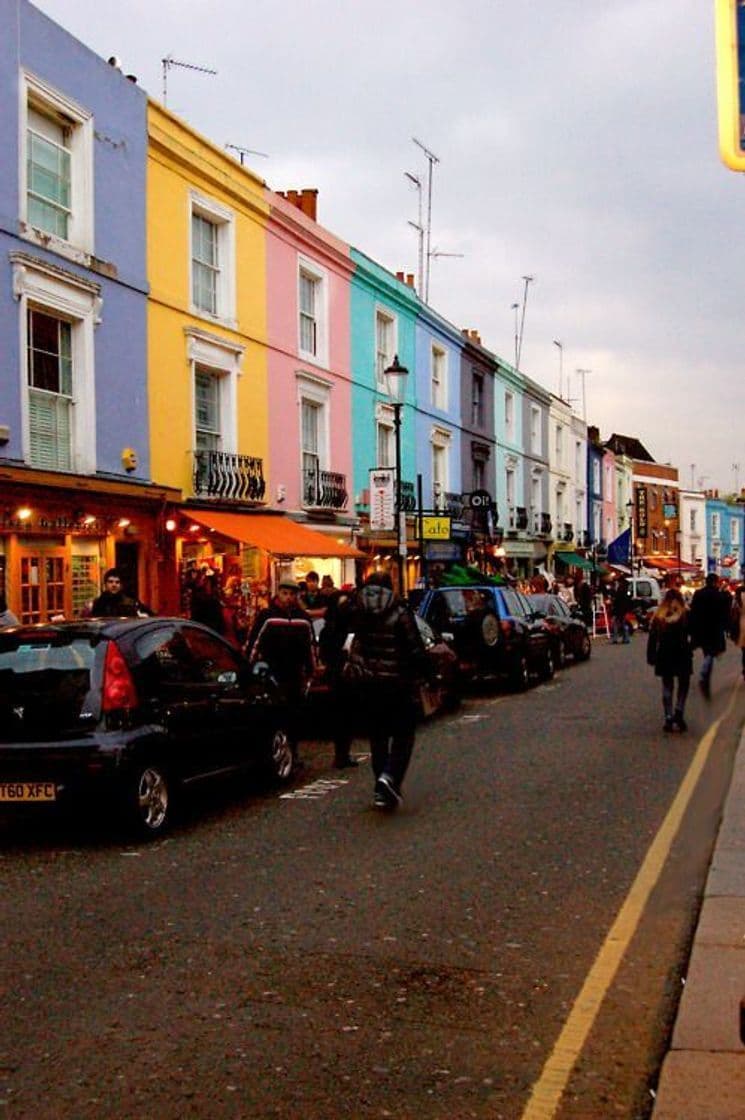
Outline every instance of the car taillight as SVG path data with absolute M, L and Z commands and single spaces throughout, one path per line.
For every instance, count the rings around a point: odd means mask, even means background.
M 104 666 L 102 693 L 102 711 L 107 712 L 116 710 L 129 709 L 136 707 L 138 703 L 137 692 L 130 671 L 120 650 L 114 642 L 110 642 L 106 651 Z

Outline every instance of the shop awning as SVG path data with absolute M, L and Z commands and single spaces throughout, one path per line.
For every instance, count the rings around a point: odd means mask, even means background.
M 231 539 L 266 551 L 279 557 L 309 556 L 323 558 L 329 557 L 355 559 L 363 557 L 363 553 L 333 536 L 308 528 L 284 515 L 250 514 L 235 514 L 213 511 L 188 511 L 194 521 Z
M 561 560 L 565 565 L 578 567 L 584 570 L 600 570 L 601 566 L 600 564 L 593 565 L 592 561 L 581 555 L 573 551 L 557 551 L 555 554 L 555 559 Z
M 673 556 L 645 556 L 643 559 L 643 564 L 648 567 L 655 567 L 664 571 L 673 571 L 700 572 L 701 568 L 697 565 L 678 559 Z

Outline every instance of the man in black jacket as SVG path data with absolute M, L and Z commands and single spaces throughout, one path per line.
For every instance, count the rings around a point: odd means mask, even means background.
M 93 601 L 90 612 L 92 617 L 135 617 L 138 612 L 138 606 L 135 600 L 128 597 L 123 590 L 121 573 L 117 568 L 111 568 L 104 573 L 104 591 Z
M 349 629 L 354 635 L 350 657 L 360 668 L 360 678 L 355 686 L 370 738 L 372 768 L 375 777 L 374 804 L 377 808 L 396 809 L 402 802 L 401 788 L 413 751 L 417 718 L 416 691 L 429 672 L 424 645 L 411 608 L 394 594 L 389 575 L 376 573 L 370 576 L 358 593 L 349 620 Z
M 706 575 L 705 586 L 696 591 L 691 602 L 689 625 L 693 646 L 702 648 L 703 658 L 699 681 L 700 689 L 706 698 L 710 698 L 712 670 L 715 658 L 726 650 L 726 633 L 730 624 L 731 606 L 731 595 L 719 587 L 719 578 L 716 573 L 711 572 Z

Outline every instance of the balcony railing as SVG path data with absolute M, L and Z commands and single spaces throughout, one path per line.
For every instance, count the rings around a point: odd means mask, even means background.
M 515 527 L 519 530 L 527 530 L 529 522 L 527 509 L 524 507 L 516 507 L 515 514 Z
M 549 513 L 542 512 L 540 516 L 540 533 L 546 536 L 550 536 L 553 529 L 551 517 Z
M 348 494 L 345 475 L 335 472 L 310 468 L 303 471 L 303 506 L 308 507 L 338 510 L 345 508 L 348 500 Z
M 577 538 L 577 543 L 579 547 L 590 548 L 592 543 L 589 531 L 585 530 L 578 533 Z
M 574 532 L 572 524 L 568 523 L 564 523 L 562 532 L 561 539 L 566 542 L 572 541 L 574 536 Z
M 195 496 L 225 500 L 260 502 L 264 499 L 266 484 L 263 475 L 263 459 L 235 453 L 212 450 L 195 450 L 193 454 L 193 484 Z
M 402 510 L 407 513 L 414 512 L 417 506 L 415 487 L 413 482 L 401 480 L 401 500 Z

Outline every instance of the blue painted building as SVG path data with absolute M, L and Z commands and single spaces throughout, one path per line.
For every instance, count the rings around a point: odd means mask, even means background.
M 743 545 L 745 534 L 745 505 L 715 494 L 706 495 L 706 570 L 727 579 L 738 580 L 745 577 L 745 551 Z
M 116 561 L 124 570 L 127 590 L 153 600 L 157 597 L 157 540 L 167 492 L 154 493 L 149 481 L 146 369 L 146 93 L 114 67 L 106 63 L 25 0 L 0 0 L 0 133 L 6 173 L 0 178 L 0 333 L 0 464 L 5 468 L 0 503 L 0 584 L 17 614 L 27 621 L 46 620 L 55 614 L 77 615 L 98 591 L 102 568 Z

